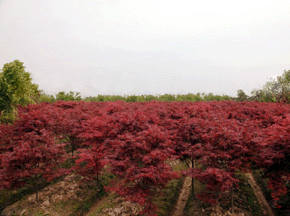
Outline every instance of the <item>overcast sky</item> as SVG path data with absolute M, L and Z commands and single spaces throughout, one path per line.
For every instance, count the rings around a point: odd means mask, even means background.
M 238 89 L 243 89 L 248 95 L 255 88 L 261 88 L 270 76 L 282 75 L 284 69 L 290 70 L 290 1 L 268 0 L 261 1 L 205 0 L 94 0 L 0 0 L 0 67 L 16 59 L 23 61 L 27 71 L 31 73 L 35 83 L 48 94 L 54 94 L 60 91 L 75 91 L 81 92 L 82 96 L 96 96 L 100 94 L 138 95 L 143 94 L 181 94 L 201 92 L 236 96 Z

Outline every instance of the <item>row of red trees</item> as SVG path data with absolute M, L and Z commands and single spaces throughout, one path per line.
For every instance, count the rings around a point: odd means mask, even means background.
M 232 101 L 214 102 L 154 102 L 136 103 L 114 102 L 64 102 L 60 101 L 52 104 L 44 103 L 19 108 L 19 119 L 12 125 L 0 125 L 0 186 L 7 188 L 16 188 L 31 183 L 37 191 L 37 186 L 40 179 L 45 179 L 49 181 L 73 171 L 85 176 L 89 179 L 95 178 L 99 180 L 103 167 L 107 165 L 111 173 L 119 177 L 118 183 L 113 186 L 106 188 L 144 206 L 144 214 L 155 215 L 156 207 L 152 203 L 152 199 L 169 181 L 182 175 L 187 175 L 206 184 L 207 190 L 196 196 L 208 202 L 215 202 L 217 198 L 213 192 L 231 190 L 238 181 L 235 176 L 235 172 L 239 170 L 248 172 L 254 169 L 261 169 L 265 171 L 269 180 L 268 185 L 272 190 L 272 196 L 278 209 L 280 197 L 287 195 L 286 185 L 290 179 L 290 106 L 281 104 L 250 102 L 237 103 Z M 197 168 L 193 167 L 180 173 L 173 171 L 166 161 L 177 159 L 203 164 L 203 168 Z M 65 169 L 60 165 L 69 157 L 76 157 L 75 166 L 71 169 Z M 289 206 L 282 206 L 289 209 Z

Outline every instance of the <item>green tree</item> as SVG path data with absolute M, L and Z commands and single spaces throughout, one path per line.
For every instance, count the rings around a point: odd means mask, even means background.
M 256 89 L 252 91 L 252 95 L 251 99 L 260 101 L 265 102 L 279 102 L 283 101 L 289 103 L 290 99 L 290 70 L 284 70 L 283 74 L 281 76 L 277 76 L 277 78 L 268 81 L 263 85 L 262 89 Z
M 0 111 L 4 111 L 9 112 L 7 111 L 11 110 L 12 97 L 9 95 L 8 84 L 4 79 L 0 79 Z
M 238 95 L 237 100 L 238 101 L 240 102 L 241 101 L 247 101 L 248 97 L 249 97 L 244 91 L 240 89 L 240 90 L 237 91 L 237 97 Z
M 82 100 L 81 95 L 79 92 L 76 92 L 76 93 L 72 91 L 68 92 L 70 93 L 64 93 L 66 92 L 62 91 L 56 94 L 56 100 L 69 101 L 80 101 Z
M 43 102 L 47 102 L 52 103 L 56 101 L 55 97 L 53 95 L 49 95 L 47 94 L 42 90 L 40 90 L 40 92 L 38 100 L 39 103 Z
M 15 61 L 5 64 L 4 65 L 2 71 L 0 74 L 0 110 L 2 114 L 2 117 L 9 115 L 15 112 L 15 107 L 18 105 L 22 105 L 24 106 L 32 103 L 36 103 L 37 99 L 39 95 L 38 85 L 31 83 L 32 79 L 29 72 L 26 72 L 23 63 L 18 60 L 13 60 Z
M 126 101 L 127 102 L 137 102 L 138 98 L 138 96 L 134 95 L 129 95 L 131 96 L 127 96 Z
M 290 70 L 284 70 L 284 74 L 283 72 L 282 76 L 277 76 L 277 84 L 273 86 L 272 91 L 276 98 L 278 102 L 284 102 L 289 103 L 290 101 Z

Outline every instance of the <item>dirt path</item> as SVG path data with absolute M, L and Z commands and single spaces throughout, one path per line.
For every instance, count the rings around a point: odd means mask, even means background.
M 178 200 L 176 205 L 174 209 L 175 209 L 172 215 L 173 216 L 180 216 L 184 215 L 182 214 L 185 207 L 187 201 L 189 197 L 191 186 L 191 177 L 186 177 L 184 181 L 184 183 L 181 192 L 180 192 Z
M 91 206 L 89 211 L 85 213 L 81 214 L 84 216 L 100 215 L 105 215 L 102 213 L 102 209 L 101 207 L 99 212 L 95 210 L 99 207 L 104 206 L 105 206 L 106 203 L 109 203 L 109 196 L 107 196 L 103 197 L 100 201 L 99 199 L 93 206 Z
M 275 216 L 273 212 L 265 198 L 263 193 L 259 186 L 257 184 L 252 174 L 250 173 L 245 173 L 245 174 L 247 178 L 249 183 L 253 189 L 255 196 L 256 196 L 259 203 L 261 207 L 264 214 L 264 215 L 271 216 Z

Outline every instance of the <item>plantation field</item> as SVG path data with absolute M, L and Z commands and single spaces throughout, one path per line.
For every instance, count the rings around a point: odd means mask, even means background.
M 262 215 L 271 211 L 277 215 L 289 215 L 290 145 L 290 106 L 276 103 L 240 102 L 229 101 L 209 102 L 144 102 L 126 103 L 121 101 L 115 102 L 67 102 L 60 101 L 53 103 L 42 103 L 18 108 L 18 118 L 12 125 L 0 124 L 0 184 L 3 196 L 0 201 L 4 205 L 16 210 L 22 206 L 33 206 L 34 212 L 23 209 L 23 214 L 54 215 L 65 215 L 67 211 L 72 215 L 97 215 L 96 211 L 108 216 L 111 211 L 127 208 L 126 212 L 143 215 L 172 215 L 183 201 L 181 215 L 191 215 L 195 212 L 200 215 L 231 214 L 231 207 L 237 214 L 252 215 Z M 244 173 L 254 173 L 272 209 L 265 210 L 251 185 L 252 183 Z M 187 195 L 179 202 L 179 198 L 187 181 Z M 23 203 L 15 203 L 14 207 L 10 205 L 21 198 Z

